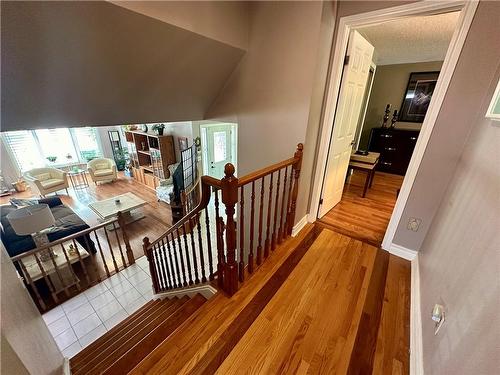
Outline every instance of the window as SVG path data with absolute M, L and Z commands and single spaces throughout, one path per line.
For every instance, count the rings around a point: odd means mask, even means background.
M 21 172 L 34 168 L 46 165 L 57 166 L 61 166 L 78 163 L 86 163 L 94 158 L 102 156 L 101 149 L 96 129 L 88 127 L 70 129 L 66 128 L 44 129 L 6 132 L 2 133 L 4 141 L 7 146 L 10 150 Z

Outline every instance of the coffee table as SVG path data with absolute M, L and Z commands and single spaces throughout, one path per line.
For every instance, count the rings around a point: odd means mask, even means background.
M 112 219 L 117 216 L 118 212 L 121 211 L 127 224 L 144 218 L 144 215 L 139 211 L 132 212 L 148 203 L 132 193 L 131 192 L 100 201 L 88 204 L 89 206 L 99 217 L 102 222 Z

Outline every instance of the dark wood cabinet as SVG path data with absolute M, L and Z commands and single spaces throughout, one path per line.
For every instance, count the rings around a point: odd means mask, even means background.
M 407 169 L 416 143 L 419 135 L 419 130 L 394 129 L 384 128 L 372 128 L 369 141 L 369 151 L 380 152 L 380 157 L 377 169 L 379 171 L 401 175 L 405 175 Z

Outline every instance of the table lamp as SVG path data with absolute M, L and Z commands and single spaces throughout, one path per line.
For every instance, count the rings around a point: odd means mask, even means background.
M 7 217 L 13 229 L 17 235 L 31 235 L 36 246 L 39 248 L 44 246 L 50 242 L 47 235 L 47 229 L 54 226 L 55 220 L 49 207 L 47 204 L 37 204 L 18 209 L 8 214 Z M 50 259 L 52 250 L 48 249 L 40 253 L 40 257 L 42 261 L 46 261 Z M 53 258 L 57 256 L 57 254 L 52 253 Z

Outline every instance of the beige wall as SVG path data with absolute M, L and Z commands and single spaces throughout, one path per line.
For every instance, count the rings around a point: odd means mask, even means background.
M 239 48 L 246 49 L 248 44 L 248 3 L 244 1 L 109 1 L 115 4 L 134 11 L 157 19 L 219 41 Z
M 2 36 L 1 73 L 2 108 L 1 115 L 2 131 L 31 128 L 90 126 L 167 121 L 187 121 L 201 119 L 218 94 L 244 54 L 244 50 L 106 2 L 71 1 L 67 2 L 1 2 L 1 32 Z
M 391 103 L 391 116 L 388 123 L 389 124 L 395 109 L 400 110 L 403 98 L 405 94 L 409 78 L 412 72 L 417 72 L 440 71 L 443 62 L 435 61 L 437 62 L 428 62 L 387 65 L 377 66 L 363 126 L 359 148 L 362 149 L 368 149 L 369 136 L 372 128 L 381 126 L 386 105 Z M 398 121 L 395 127 L 406 129 L 420 129 L 421 123 L 402 122 Z
M 2 339 L 6 340 L 25 368 L 30 374 L 45 375 L 54 374 L 62 372 L 63 357 L 40 314 L 17 275 L 14 267 L 4 247 L 0 244 L 1 258 L 1 281 L 0 285 L 1 301 L 1 321 Z M 12 364 L 18 366 L 20 362 L 16 361 Z
M 421 305 L 423 328 L 424 365 L 426 374 L 459 375 L 465 374 L 488 375 L 498 373 L 500 366 L 499 347 L 500 327 L 500 283 L 499 278 L 500 250 L 500 122 L 485 119 L 484 115 L 500 75 L 499 58 L 492 64 L 497 66 L 496 73 L 490 76 L 489 82 L 483 81 L 484 85 L 481 91 L 475 93 L 481 100 L 468 108 L 474 115 L 471 129 L 456 169 L 427 236 L 424 241 L 419 256 L 421 288 Z M 434 336 L 434 324 L 430 318 L 430 312 L 436 302 L 445 305 L 446 320 L 438 335 Z M 478 15 L 494 14 L 484 9 Z
M 432 225 L 433 218 L 442 199 L 446 197 L 446 190 L 457 167 L 466 138 L 480 119 L 484 117 L 485 110 L 480 110 L 482 103 L 487 99 L 487 90 L 498 66 L 500 59 L 500 29 L 497 24 L 500 17 L 500 2 L 482 1 L 480 2 L 441 109 L 436 121 L 433 131 L 417 174 L 394 239 L 395 243 L 410 249 L 419 250 L 428 230 Z M 406 229 L 406 224 L 410 217 L 422 218 L 422 222 L 417 233 Z
M 296 148 L 296 144 L 305 140 L 316 63 L 322 5 L 320 2 L 260 2 L 251 4 L 251 19 L 248 51 L 215 103 L 207 114 L 207 119 L 234 122 L 238 122 L 238 145 L 239 175 L 243 175 L 259 168 L 290 157 Z

